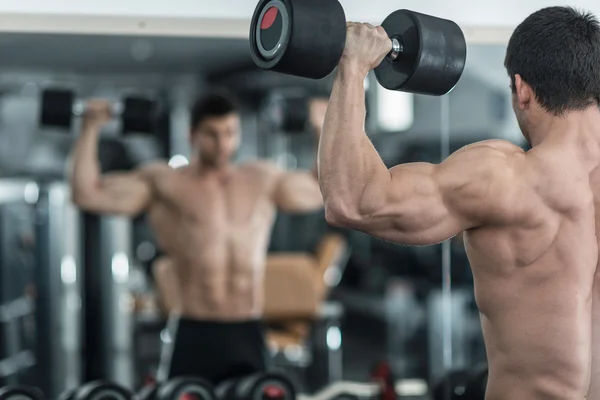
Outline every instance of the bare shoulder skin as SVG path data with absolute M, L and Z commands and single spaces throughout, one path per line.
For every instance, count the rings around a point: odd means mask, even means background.
M 254 171 L 266 181 L 269 189 L 269 195 L 274 204 L 279 210 L 288 212 L 297 213 L 316 211 L 323 208 L 323 203 L 322 196 L 318 182 L 316 170 L 312 171 L 285 171 L 281 169 L 274 164 L 266 161 L 256 161 L 247 164 L 245 167 L 249 170 Z
M 596 242 L 594 192 L 590 184 L 590 176 L 600 163 L 598 144 L 600 115 L 594 108 L 575 116 L 577 120 L 557 119 L 552 122 L 544 140 L 527 153 L 509 143 L 495 140 L 476 143 L 459 150 L 439 165 L 416 163 L 399 165 L 388 170 L 364 132 L 364 76 L 389 52 L 389 38 L 381 29 L 350 23 L 345 52 L 336 79 L 319 147 L 319 176 L 329 223 L 363 231 L 383 239 L 410 245 L 432 245 L 464 232 L 465 245 L 475 279 L 475 297 L 480 310 L 489 366 L 489 376 L 486 399 L 584 399 L 590 385 L 592 283 L 598 260 L 598 250 Z

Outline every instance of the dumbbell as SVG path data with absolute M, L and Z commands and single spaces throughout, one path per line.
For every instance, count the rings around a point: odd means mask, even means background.
M 338 0 L 260 0 L 253 14 L 250 30 L 250 48 L 252 59 L 259 68 L 311 79 L 321 79 L 330 74 L 338 65 L 344 50 L 346 38 L 346 19 L 344 11 Z M 466 60 L 466 42 L 463 32 L 455 22 L 408 10 L 398 10 L 389 15 L 381 24 L 392 41 L 392 50 L 375 70 L 376 79 L 385 89 L 440 96 L 447 93 L 457 84 L 463 72 Z
M 487 364 L 484 364 L 472 370 L 466 383 L 464 399 L 467 400 L 484 400 L 487 387 L 488 373 L 489 372 Z
M 21 385 L 13 385 L 0 388 L 0 400 L 44 400 L 44 395 L 38 388 L 25 386 Z
M 130 390 L 118 384 L 111 382 L 100 380 L 89 382 L 77 388 L 66 391 L 59 398 L 59 400 L 95 400 L 99 399 L 108 400 L 132 400 L 135 396 Z
M 216 396 L 212 385 L 204 379 L 196 377 L 178 377 L 161 384 L 162 383 L 148 385 L 142 388 L 136 397 L 140 400 L 183 400 L 187 399 L 200 400 L 216 400 Z
M 295 400 L 297 395 L 295 386 L 291 380 L 282 373 L 273 372 L 267 373 L 257 373 L 240 378 L 228 380 L 218 385 L 215 390 L 218 400 L 253 400 L 257 399 L 270 400 Z
M 447 395 L 450 395 L 449 400 L 484 400 L 487 383 L 488 370 L 486 366 L 468 370 L 459 369 L 451 371 L 434 386 L 433 397 L 436 400 L 444 400 L 448 399 Z
M 71 128 L 73 117 L 77 117 L 82 116 L 85 112 L 85 101 L 77 98 L 73 91 L 65 89 L 48 88 L 42 91 L 41 102 L 41 109 L 39 121 L 41 126 L 46 127 L 58 127 L 67 129 Z M 130 96 L 125 98 L 122 103 L 114 103 L 112 106 L 112 116 L 121 118 L 123 133 L 145 133 L 150 134 L 155 132 L 159 112 L 157 101 L 146 98 Z

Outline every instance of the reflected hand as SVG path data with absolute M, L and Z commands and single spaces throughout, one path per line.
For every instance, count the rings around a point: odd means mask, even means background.
M 108 101 L 99 99 L 91 99 L 86 104 L 85 109 L 83 117 L 83 123 L 85 127 L 90 128 L 99 129 L 111 120 L 112 116 L 112 106 Z

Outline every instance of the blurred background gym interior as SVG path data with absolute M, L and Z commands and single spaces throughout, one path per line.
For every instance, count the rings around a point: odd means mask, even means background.
M 94 96 L 122 103 L 126 98 L 147 109 L 107 124 L 100 137 L 99 156 L 102 171 L 125 171 L 161 158 L 175 169 L 188 163 L 191 155 L 188 142 L 191 108 L 195 99 L 215 88 L 226 89 L 241 103 L 243 136 L 236 162 L 267 158 L 286 170 L 310 169 L 315 163 L 315 138 L 304 131 L 306 116 L 295 105 L 310 96 L 330 91 L 333 75 L 316 81 L 257 69 L 249 54 L 248 29 L 255 2 L 248 0 L 115 2 L 0 2 L 0 300 L 0 386 L 19 384 L 39 387 L 50 400 L 89 381 L 108 380 L 135 392 L 155 380 L 162 346 L 172 340 L 154 272 L 161 255 L 144 214 L 134 219 L 83 212 L 71 202 L 67 173 L 70 151 L 80 129 L 80 117 L 56 117 L 58 105 L 67 92 L 74 103 Z M 329 227 L 321 211 L 308 214 L 278 212 L 270 241 L 266 270 L 264 322 L 269 326 L 267 338 L 273 363 L 291 376 L 301 393 L 314 393 L 337 381 L 366 382 L 389 375 L 395 382 L 397 399 L 461 398 L 460 379 L 438 387 L 454 370 L 466 374 L 485 365 L 486 358 L 478 312 L 474 301 L 472 276 L 460 237 L 431 247 L 404 247 L 381 241 L 362 233 Z M 509 82 L 503 64 L 508 37 L 520 19 L 548 2 L 494 2 L 426 0 L 402 2 L 401 7 L 455 20 L 464 30 L 468 45 L 466 69 L 452 93 L 439 97 L 384 90 L 370 74 L 366 80 L 367 133 L 388 166 L 409 161 L 441 162 L 450 152 L 479 139 L 500 138 L 525 146 L 511 108 Z M 349 20 L 379 23 L 400 4 L 392 1 L 341 0 Z M 599 13 L 597 3 L 581 1 L 577 5 Z M 283 123 L 282 114 L 297 122 Z

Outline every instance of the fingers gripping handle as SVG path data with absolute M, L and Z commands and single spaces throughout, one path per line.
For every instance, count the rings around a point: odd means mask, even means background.
M 390 38 L 392 42 L 392 50 L 388 53 L 387 58 L 390 61 L 394 61 L 399 57 L 403 50 L 403 46 L 402 43 L 399 38 L 395 37 L 391 37 L 393 38 Z

